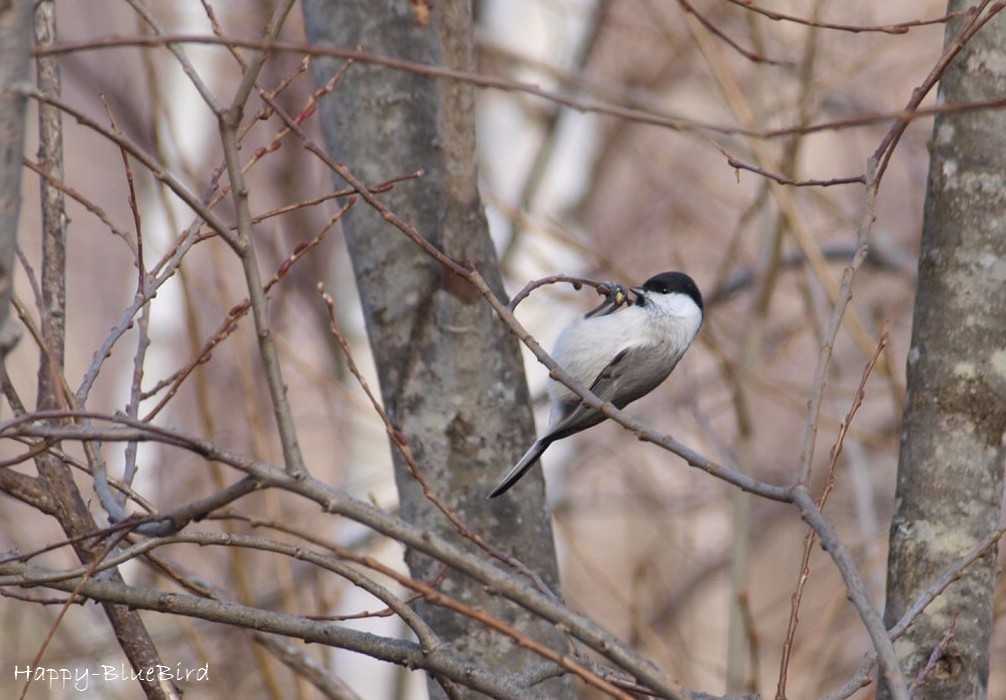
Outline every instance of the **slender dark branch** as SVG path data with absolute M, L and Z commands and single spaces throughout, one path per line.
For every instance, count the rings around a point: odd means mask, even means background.
M 743 162 L 721 150 L 729 166 L 739 170 L 746 170 L 766 177 L 782 185 L 801 187 L 825 187 L 852 184 L 866 184 L 865 175 L 861 175 L 828 179 L 814 179 L 798 180 L 768 171 L 758 166 Z
M 1006 2 L 996 2 L 990 5 L 991 0 L 982 0 L 979 4 L 969 9 L 967 13 L 970 17 L 953 42 L 945 48 L 943 54 L 920 86 L 913 91 L 908 103 L 903 111 L 908 115 L 924 111 L 917 109 L 922 101 L 938 82 L 946 69 L 967 43 L 984 25 L 1006 7 Z M 873 159 L 879 159 L 879 165 L 877 169 L 877 180 L 881 179 L 901 137 L 911 121 L 908 117 L 898 120 L 889 130 L 873 155 Z
M 221 109 L 217 104 L 212 92 L 201 78 L 188 58 L 182 46 L 178 44 L 168 43 L 167 48 L 174 54 L 186 75 L 204 101 L 213 113 L 218 115 Z M 155 19 L 140 0 L 125 0 L 146 23 L 155 35 L 159 36 L 163 34 Z
M 807 485 L 812 467 L 819 421 L 820 407 L 824 397 L 833 348 L 844 317 L 852 298 L 852 282 L 857 271 L 865 259 L 870 235 L 876 216 L 876 198 L 880 180 L 875 157 L 867 162 L 867 175 L 866 200 L 861 220 L 857 230 L 857 251 L 844 270 L 839 293 L 829 321 L 829 325 L 818 358 L 803 433 L 798 484 Z
M 123 240 L 135 258 L 136 252 L 136 245 L 129 235 L 117 227 L 102 208 L 76 190 L 54 176 L 43 168 L 41 164 L 33 161 L 26 157 L 23 162 L 26 167 L 45 179 L 49 186 L 59 190 L 78 203 L 95 216 L 107 227 L 112 234 Z
M 852 118 L 808 125 L 761 130 L 707 123 L 681 116 L 625 107 L 586 98 L 570 98 L 532 84 L 373 54 L 360 50 L 282 41 L 264 41 L 204 35 L 177 34 L 161 36 L 113 36 L 78 42 L 63 42 L 44 49 L 37 49 L 34 55 L 50 55 L 133 46 L 154 47 L 172 43 L 197 43 L 339 58 L 376 65 L 435 78 L 464 81 L 479 87 L 524 93 L 584 112 L 590 112 L 679 131 L 701 131 L 729 135 L 741 135 L 764 139 L 852 128 L 893 121 L 909 121 L 942 113 L 1006 108 L 1006 98 L 957 104 L 935 105 L 924 109 L 871 113 Z
M 207 207 L 182 183 L 169 171 L 130 140 L 113 132 L 95 121 L 74 107 L 59 99 L 42 93 L 30 86 L 21 85 L 8 88 L 18 94 L 31 97 L 41 104 L 52 106 L 69 115 L 82 125 L 98 133 L 124 149 L 147 168 L 156 179 L 164 184 L 181 199 L 220 236 L 232 246 L 236 247 L 236 240 L 225 223 Z
M 945 23 L 956 17 L 973 11 L 973 8 L 962 12 L 952 12 L 940 17 L 929 19 L 915 20 L 885 25 L 856 25 L 821 22 L 777 12 L 753 5 L 751 0 L 725 0 L 731 3 L 775 21 L 785 21 L 817 28 L 854 33 L 873 33 L 904 34 L 914 28 Z
M 712 22 L 699 12 L 695 8 L 688 0 L 677 0 L 686 13 L 690 14 L 712 34 L 721 40 L 736 52 L 745 58 L 753 62 L 779 66 L 793 66 L 791 61 L 772 60 L 756 52 L 745 48 L 720 29 Z
M 270 326 L 267 305 L 252 230 L 249 196 L 238 154 L 238 132 L 247 100 L 265 60 L 266 52 L 258 52 L 247 68 L 230 107 L 220 115 L 218 121 L 228 175 L 237 216 L 238 231 L 236 251 L 241 261 L 247 287 L 262 365 L 265 375 L 286 467 L 293 475 L 303 478 L 308 472 L 298 440 L 280 360 Z M 265 40 L 274 40 L 295 0 L 285 0 L 276 10 L 265 32 Z
M 570 283 L 575 290 L 579 290 L 584 286 L 592 286 L 599 295 L 610 297 L 612 293 L 617 292 L 616 285 L 610 282 L 600 282 L 584 278 L 558 274 L 549 276 L 528 282 L 513 298 L 507 306 L 512 313 L 520 303 L 534 291 L 542 286 L 559 283 Z

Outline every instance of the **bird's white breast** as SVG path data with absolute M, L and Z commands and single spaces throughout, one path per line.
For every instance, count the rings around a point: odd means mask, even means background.
M 620 351 L 630 347 L 634 348 L 633 361 L 641 364 L 639 369 L 657 377 L 656 383 L 662 381 L 673 368 L 692 342 L 702 323 L 702 312 L 690 297 L 680 294 L 658 295 L 645 306 L 631 306 L 605 316 L 578 319 L 564 329 L 557 340 L 553 352 L 554 359 L 575 378 L 588 388 L 602 371 Z M 553 380 L 548 387 L 552 402 L 571 400 L 576 396 L 566 386 Z

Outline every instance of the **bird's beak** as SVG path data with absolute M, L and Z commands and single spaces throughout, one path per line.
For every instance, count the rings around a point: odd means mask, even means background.
M 636 288 L 631 288 L 631 290 L 636 296 L 636 305 L 645 305 L 645 290 L 641 287 Z
M 638 296 L 643 296 L 645 291 L 642 287 L 639 287 L 635 288 L 631 288 L 631 291 L 635 293 Z

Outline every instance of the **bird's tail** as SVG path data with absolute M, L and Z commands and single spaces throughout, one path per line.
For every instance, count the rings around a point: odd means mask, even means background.
M 488 498 L 494 498 L 504 493 L 508 490 L 536 463 L 551 441 L 538 440 L 532 445 L 521 459 L 510 469 L 499 483 L 490 494 Z

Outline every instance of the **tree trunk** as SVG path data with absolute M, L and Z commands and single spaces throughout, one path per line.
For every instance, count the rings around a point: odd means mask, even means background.
M 26 97 L 12 93 L 0 92 L 0 363 L 14 346 L 18 337 L 17 327 L 10 315 L 14 281 L 14 265 L 20 204 L 20 191 L 25 123 Z M 31 4 L 23 3 L 8 3 L 0 9 L 0 90 L 5 91 L 9 85 L 29 82 L 29 59 L 31 51 L 32 25 Z
M 557 564 L 540 471 L 526 477 L 514 494 L 491 502 L 485 499 L 501 471 L 517 460 L 535 436 L 528 391 L 517 342 L 473 289 L 441 268 L 373 211 L 358 205 L 344 225 L 386 410 L 405 435 L 432 490 L 473 530 L 504 551 L 514 554 L 555 589 L 558 583 Z M 413 74 L 357 64 L 351 67 L 335 94 L 322 102 L 323 129 L 330 152 L 367 183 L 423 168 L 425 177 L 380 196 L 389 207 L 452 257 L 474 262 L 498 294 L 503 294 L 500 272 L 477 190 L 473 88 L 460 82 L 433 81 Z M 415 3 L 398 0 L 306 0 L 303 4 L 309 39 L 465 70 L 473 66 L 473 32 L 470 0 Z M 420 612 L 442 638 L 500 673 L 527 673 L 539 660 L 479 624 L 444 609 L 421 604 Z M 450 571 L 441 589 L 469 604 L 505 619 L 528 635 L 566 652 L 565 640 L 553 626 L 492 595 L 474 581 Z M 445 517 L 424 497 L 417 483 L 393 450 L 402 516 L 440 535 L 460 539 Z M 429 558 L 408 550 L 406 560 L 414 577 L 432 582 L 440 568 Z M 553 698 L 572 697 L 572 683 L 554 679 L 536 688 Z M 320 60 L 315 62 L 315 80 L 322 85 L 342 63 Z M 431 682 L 431 695 L 442 698 L 441 689 Z
M 1006 112 L 978 111 L 937 116 L 934 128 L 911 346 L 908 358 L 908 394 L 899 464 L 896 511 L 891 526 L 886 622 L 893 625 L 940 570 L 963 555 L 998 526 L 1002 505 L 1006 417 Z M 932 666 L 913 695 L 916 700 L 986 698 L 996 570 L 994 550 L 977 562 L 922 615 L 896 645 L 907 677 L 915 679 L 937 649 L 939 661 Z M 979 32 L 959 55 L 941 80 L 941 94 L 946 103 L 972 102 L 999 96 L 1006 81 L 1006 16 L 1000 15 Z M 951 0 L 949 10 L 960 11 L 972 4 L 969 0 Z M 949 23 L 945 40 L 952 41 L 962 22 Z

